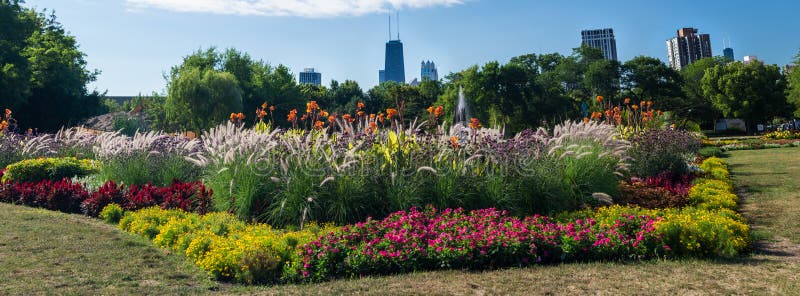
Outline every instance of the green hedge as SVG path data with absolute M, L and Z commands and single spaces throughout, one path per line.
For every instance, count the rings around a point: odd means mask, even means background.
M 2 178 L 2 182 L 36 182 L 44 180 L 60 180 L 64 178 L 80 177 L 99 172 L 100 163 L 93 160 L 83 159 L 79 160 L 74 157 L 65 157 L 63 158 L 43 158 L 23 160 L 12 164 L 6 167 L 6 171 Z

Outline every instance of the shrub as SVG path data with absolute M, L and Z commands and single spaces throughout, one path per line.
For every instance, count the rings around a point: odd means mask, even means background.
M 160 232 L 159 227 L 174 218 L 180 219 L 185 217 L 188 213 L 178 210 L 166 211 L 156 207 L 149 207 L 137 211 L 131 212 L 123 217 L 119 222 L 119 226 L 122 230 L 145 237 L 151 240 L 155 238 Z
M 124 210 L 117 204 L 112 203 L 104 207 L 102 211 L 99 214 L 99 218 L 103 220 L 108 223 L 114 224 L 118 224 L 124 214 Z
M 656 175 L 662 172 L 669 172 L 676 175 L 682 175 L 686 173 L 688 169 L 687 162 L 696 155 L 700 147 L 700 142 L 695 136 L 688 132 L 679 130 L 649 130 L 631 140 L 633 145 L 628 154 L 634 159 L 631 165 L 631 172 L 642 178 Z
M 700 168 L 705 174 L 709 178 L 728 181 L 729 179 L 729 173 L 727 167 L 721 159 L 714 157 L 707 159 L 701 163 Z
M 704 147 L 698 150 L 699 155 L 705 158 L 714 157 L 724 157 L 726 154 L 718 147 L 708 146 L 710 147 Z
M 652 187 L 657 187 L 662 188 L 674 194 L 683 196 L 687 195 L 692 185 L 692 181 L 697 177 L 693 173 L 682 175 L 678 175 L 668 172 L 662 172 L 655 176 L 648 177 L 641 181 L 646 185 Z
M 126 210 L 131 211 L 157 205 L 163 209 L 181 209 L 188 212 L 207 213 L 211 206 L 212 191 L 206 188 L 201 181 L 189 182 L 183 182 L 175 179 L 170 186 L 160 187 L 149 184 L 139 186 L 134 184 L 126 188 L 112 181 L 108 181 L 90 196 L 82 205 L 85 215 L 96 216 L 99 210 L 111 203 L 116 203 Z
M 44 180 L 59 180 L 66 178 L 85 176 L 97 172 L 99 167 L 99 163 L 95 161 L 85 159 L 79 160 L 73 157 L 66 157 L 64 158 L 42 158 L 25 160 L 12 164 L 7 167 L 2 179 L 3 182 L 15 181 L 18 182 L 36 182 Z
M 89 194 L 80 184 L 71 182 L 68 178 L 58 181 L 47 180 L 35 183 L 30 182 L 22 183 L 4 183 L 0 192 L 0 201 L 42 208 L 69 213 L 80 213 L 81 209 L 80 205 L 84 200 L 88 198 Z
M 287 231 L 275 230 L 265 224 L 255 224 L 247 225 L 229 213 L 214 213 L 202 215 L 175 210 L 164 210 L 156 207 L 152 207 L 129 213 L 120 222 L 120 229 L 152 239 L 156 245 L 183 253 L 192 261 L 217 279 L 248 283 L 273 283 L 279 281 L 284 268 L 291 262 L 298 261 L 298 246 L 308 243 L 318 237 L 320 233 L 334 231 L 331 227 L 319 227 L 312 224 L 301 231 Z
M 687 196 L 676 194 L 662 187 L 654 187 L 639 183 L 634 183 L 620 182 L 620 191 L 619 198 L 614 200 L 618 204 L 638 206 L 649 209 L 668 208 L 677 208 L 682 207 L 688 203 Z
M 733 212 L 723 210 L 718 211 L 688 207 L 681 211 L 668 212 L 663 216 L 663 220 L 657 224 L 658 233 L 663 234 L 664 243 L 670 248 L 670 253 L 680 256 L 712 256 L 733 257 L 746 249 L 749 245 L 750 239 L 749 228 L 747 224 L 742 222 L 742 218 L 735 219 L 730 216 L 739 216 Z
M 91 193 L 90 197 L 82 203 L 83 213 L 90 216 L 98 216 L 101 210 L 108 205 L 113 203 L 114 204 L 121 205 L 125 204 L 126 200 L 124 196 L 124 191 L 122 186 L 112 181 L 108 181 L 98 188 L 98 189 Z
M 738 198 L 732 191 L 731 185 L 725 181 L 705 179 L 699 182 L 690 190 L 689 197 L 689 202 L 694 206 L 701 209 L 713 210 L 718 209 L 726 209 L 735 210 L 737 205 Z

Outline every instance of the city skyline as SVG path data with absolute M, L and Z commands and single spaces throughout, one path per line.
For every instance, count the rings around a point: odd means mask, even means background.
M 113 95 L 134 95 L 138 93 L 163 92 L 165 85 L 162 74 L 181 61 L 183 57 L 203 47 L 236 48 L 273 65 L 283 64 L 290 68 L 296 77 L 305 67 L 312 66 L 325 73 L 324 86 L 332 80 L 355 80 L 366 90 L 379 82 L 374 72 L 383 67 L 386 35 L 387 2 L 364 11 L 343 13 L 327 8 L 319 15 L 304 15 L 288 10 L 278 14 L 267 11 L 208 11 L 170 6 L 167 0 L 123 1 L 73 0 L 69 1 L 29 0 L 25 5 L 30 7 L 54 9 L 60 22 L 76 39 L 86 54 L 89 68 L 103 71 L 96 82 L 90 86 Z M 511 57 L 531 53 L 559 53 L 567 55 L 581 43 L 579 31 L 594 28 L 614 28 L 620 62 L 641 55 L 655 57 L 667 63 L 663 40 L 675 35 L 676 28 L 695 27 L 718 38 L 712 40 L 713 56 L 722 56 L 723 40 L 730 40 L 740 56 L 757 54 L 765 63 L 785 65 L 797 54 L 800 42 L 785 30 L 800 22 L 789 16 L 800 4 L 790 1 L 776 1 L 742 9 L 736 0 L 721 8 L 710 3 L 693 3 L 697 8 L 680 14 L 675 3 L 640 3 L 636 1 L 619 1 L 607 6 L 588 1 L 578 1 L 573 5 L 519 1 L 454 1 L 397 1 L 401 15 L 406 69 L 415 68 L 419 60 L 435 60 L 441 76 L 492 61 L 507 62 Z M 623 7 L 640 13 L 620 18 L 617 13 Z M 743 17 L 752 18 L 747 22 L 740 22 Z M 714 15 L 707 14 L 707 10 L 716 10 Z M 407 76 L 406 81 L 421 77 Z M 520 19 L 525 19 L 524 26 L 519 26 Z M 426 6 L 418 3 L 434 3 Z

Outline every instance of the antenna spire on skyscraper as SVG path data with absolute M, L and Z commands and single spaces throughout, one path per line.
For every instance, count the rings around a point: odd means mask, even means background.
M 397 18 L 397 23 L 396 21 L 397 29 L 397 40 L 400 40 L 400 25 L 399 12 L 396 12 Z

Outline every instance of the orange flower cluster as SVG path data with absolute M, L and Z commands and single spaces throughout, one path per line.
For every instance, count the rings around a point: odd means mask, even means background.
M 438 118 L 442 116 L 444 111 L 443 110 L 443 106 L 439 106 L 435 107 L 432 106 L 427 108 L 428 113 L 432 115 L 436 118 Z
M 316 101 L 311 101 L 306 103 L 307 106 L 306 113 L 310 114 L 319 109 L 319 106 Z
M 287 119 L 289 122 L 296 123 L 297 119 L 297 111 L 296 109 L 292 109 L 287 116 Z
M 453 148 L 453 149 L 457 149 L 459 146 L 459 138 L 457 136 L 453 136 L 451 137 L 450 138 L 450 143 Z
M 387 118 L 390 120 L 398 114 L 398 113 L 397 109 L 392 108 L 388 108 L 387 110 L 386 108 Z
M 475 130 L 476 130 L 482 126 L 480 122 L 477 118 L 471 118 L 470 120 L 469 127 Z
M 322 130 L 324 128 L 324 124 L 326 124 L 322 121 L 317 120 L 314 124 L 314 129 L 318 130 Z
M 5 109 L 5 111 L 4 116 L 2 121 L 0 121 L 0 132 L 1 132 L 5 131 L 8 127 L 9 125 L 9 121 L 13 120 L 11 118 L 12 111 L 9 109 Z
M 585 123 L 591 120 L 600 121 L 619 126 L 625 124 L 637 128 L 644 128 L 646 123 L 653 122 L 654 118 L 663 114 L 662 110 L 657 110 L 653 109 L 653 102 L 649 100 L 643 100 L 638 103 L 632 103 L 630 98 L 624 98 L 621 105 L 615 106 L 610 102 L 604 102 L 602 95 L 597 97 L 597 102 L 601 103 L 604 112 L 592 112 L 590 117 L 583 118 Z
M 267 111 L 269 111 L 270 117 L 275 109 L 275 106 L 269 106 L 265 101 L 261 106 L 256 109 L 256 116 L 259 120 L 263 120 L 263 118 L 267 115 Z
M 242 124 L 245 118 L 245 116 L 244 114 L 240 112 L 241 113 L 231 113 L 229 117 L 230 122 L 235 124 L 240 125 Z
M 344 114 L 342 117 L 342 119 L 346 121 L 351 123 L 355 121 L 355 117 L 354 119 L 350 114 Z

